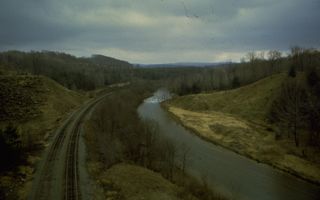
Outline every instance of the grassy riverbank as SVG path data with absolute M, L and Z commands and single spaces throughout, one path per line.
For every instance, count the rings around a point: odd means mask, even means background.
M 280 88 L 281 83 L 285 75 L 275 75 L 262 80 L 250 85 L 238 89 L 204 94 L 192 95 L 177 97 L 162 104 L 174 118 L 186 127 L 190 129 L 203 138 L 216 144 L 220 145 L 240 154 L 261 162 L 266 163 L 287 172 L 312 182 L 320 183 L 320 165 L 315 152 L 307 147 L 296 148 L 292 140 L 287 139 L 275 140 L 275 134 L 272 127 L 265 118 L 271 101 Z M 304 155 L 305 151 L 309 151 L 310 158 Z

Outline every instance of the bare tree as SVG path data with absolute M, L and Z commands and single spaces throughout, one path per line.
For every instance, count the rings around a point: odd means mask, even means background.
M 280 51 L 274 50 L 270 50 L 268 53 L 268 59 L 271 65 L 271 71 L 273 72 L 275 69 L 276 64 L 281 58 L 282 53 Z
M 177 152 L 176 146 L 172 143 L 168 141 L 165 141 L 166 156 L 167 170 L 167 176 L 169 180 L 172 180 L 173 178 L 175 164 L 176 150 Z
M 293 67 L 298 70 L 302 71 L 304 68 L 303 55 L 305 50 L 302 48 L 298 46 L 295 46 L 291 48 L 291 55 L 290 55 L 292 59 L 293 64 L 292 68 Z
M 259 52 L 257 57 L 259 58 L 257 59 L 264 60 L 265 60 L 265 51 L 261 51 Z
M 268 57 L 269 61 L 275 61 L 280 59 L 282 55 L 283 54 L 279 51 L 275 50 L 270 50 L 268 53 Z
M 144 121 L 144 129 L 145 127 L 143 146 L 144 144 L 145 152 L 145 164 L 148 168 L 152 168 L 153 166 L 153 161 L 155 161 L 156 160 L 157 148 L 159 142 L 158 135 L 158 125 L 155 121 L 147 120 L 149 121 Z
M 191 150 L 192 149 L 184 144 L 182 145 L 182 149 L 181 164 L 182 172 L 185 173 L 187 164 L 188 164 L 188 157 Z
M 295 144 L 298 148 L 299 144 L 299 132 L 301 128 L 305 126 L 306 118 L 305 108 L 307 100 L 307 95 L 304 87 L 300 84 L 299 84 L 297 80 L 291 77 L 282 87 L 281 91 L 278 98 L 273 102 L 271 109 L 271 120 L 277 124 L 281 128 L 284 130 L 288 129 L 294 136 Z
M 246 54 L 246 58 L 250 63 L 254 63 L 257 59 L 257 55 L 256 52 L 252 51 L 253 52 L 249 52 Z

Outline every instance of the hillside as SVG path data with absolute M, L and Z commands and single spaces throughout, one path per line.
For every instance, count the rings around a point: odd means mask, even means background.
M 25 122 L 35 118 L 43 117 L 44 113 L 52 115 L 58 116 L 65 113 L 79 104 L 81 100 L 81 96 L 75 92 L 66 89 L 54 81 L 42 76 L 17 75 L 10 76 L 0 76 L 0 85 L 1 89 L 0 94 L 1 100 L 0 113 L 0 121 L 8 121 Z
M 39 52 L 31 51 L 32 52 L 10 51 L 5 52 L 0 52 L 0 65 L 8 66 L 11 69 L 24 74 L 29 73 L 36 75 L 43 75 L 56 81 L 60 84 L 69 89 L 86 90 L 86 91 L 95 89 L 106 85 L 111 84 L 129 81 L 131 77 L 131 71 L 132 65 L 127 62 L 112 58 L 100 55 L 95 55 L 91 57 L 78 57 L 60 52 L 43 51 Z
M 53 132 L 66 118 L 71 112 L 85 101 L 87 97 L 65 88 L 49 78 L 43 76 L 23 75 L 19 75 L 13 71 L 10 72 L 5 70 L 5 73 L 1 73 L 0 78 L 0 96 L 1 100 L 0 109 L 0 129 L 4 130 L 10 125 L 16 128 L 18 137 L 17 139 L 21 142 L 20 158 L 14 163 L 9 163 L 5 160 L 2 160 L 2 167 L 0 173 L 0 197 L 5 194 L 7 199 L 16 199 L 16 195 L 25 196 L 29 186 L 34 169 L 34 165 L 39 158 L 41 152 L 48 142 L 48 138 Z M 18 179 L 21 181 L 16 181 Z
M 235 89 L 216 92 L 210 93 L 205 93 L 194 95 L 188 95 L 175 98 L 169 101 L 170 105 L 188 110 L 195 111 L 217 111 L 225 113 L 228 113 L 239 116 L 248 120 L 263 122 L 265 118 L 275 94 L 279 91 L 281 84 L 285 78 L 285 74 L 278 74 L 266 78 L 249 85 Z
M 60 85 L 56 82 L 44 76 L 20 75 L 0 75 L 0 84 L 1 88 L 0 95 L 1 98 L 0 113 L 1 124 L 4 125 L 9 122 L 17 124 L 23 128 L 28 127 L 32 129 L 32 133 L 43 135 L 45 131 L 42 129 L 50 130 L 54 124 L 59 121 L 69 112 L 78 106 L 87 98 L 82 95 L 67 89 Z
M 96 55 L 93 55 L 89 58 L 81 58 L 85 61 L 90 62 L 97 65 L 102 66 L 106 68 L 123 68 L 123 69 L 127 68 L 131 68 L 132 66 L 131 64 L 125 61 L 120 60 L 110 57 L 102 55 L 94 54 Z
M 227 148 L 233 151 L 258 161 L 266 163 L 305 179 L 315 182 L 319 182 L 320 178 L 320 162 L 316 159 L 306 157 L 304 153 L 309 148 L 305 147 L 303 150 L 296 148 L 293 141 L 286 138 L 279 140 L 275 140 L 275 135 L 274 128 L 266 119 L 273 99 L 280 90 L 281 84 L 285 79 L 285 74 L 271 76 L 246 86 L 232 90 L 222 91 L 204 94 L 191 95 L 176 97 L 162 104 L 176 120 L 181 123 L 187 128 L 192 130 L 201 137 L 209 141 Z
M 198 199 L 191 195 L 182 193 L 182 188 L 180 188 L 166 179 L 160 174 L 145 168 L 135 165 L 122 163 L 113 166 L 107 170 L 103 173 L 99 175 L 99 181 L 107 191 L 100 193 L 105 193 L 98 196 L 99 192 L 94 193 L 96 194 L 95 199 L 103 198 L 104 195 L 107 199 L 123 199 L 134 200 L 139 199 L 162 200 L 172 199 L 170 200 L 187 199 L 194 200 Z

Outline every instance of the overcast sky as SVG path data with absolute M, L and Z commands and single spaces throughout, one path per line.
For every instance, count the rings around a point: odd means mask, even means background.
M 320 48 L 320 0 L 0 0 L 0 50 L 46 50 L 61 51 L 80 56 L 89 56 L 93 54 L 102 54 L 126 60 L 133 63 L 201 62 L 238 61 L 247 51 L 262 51 L 272 49 L 285 51 L 295 44 L 296 46 Z

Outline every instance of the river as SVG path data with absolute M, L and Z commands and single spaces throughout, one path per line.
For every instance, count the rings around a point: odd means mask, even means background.
M 222 193 L 235 199 L 270 200 L 286 199 L 291 200 L 320 200 L 320 187 L 310 183 L 306 182 L 288 174 L 264 164 L 254 161 L 231 151 L 203 140 L 171 119 L 167 112 L 162 109 L 159 102 L 170 97 L 166 90 L 158 90 L 153 96 L 145 100 L 138 108 L 138 113 L 142 119 L 154 120 L 158 123 L 161 136 L 173 142 L 177 147 L 178 153 L 187 152 L 187 172 L 200 180 L 205 180 L 209 185 Z

